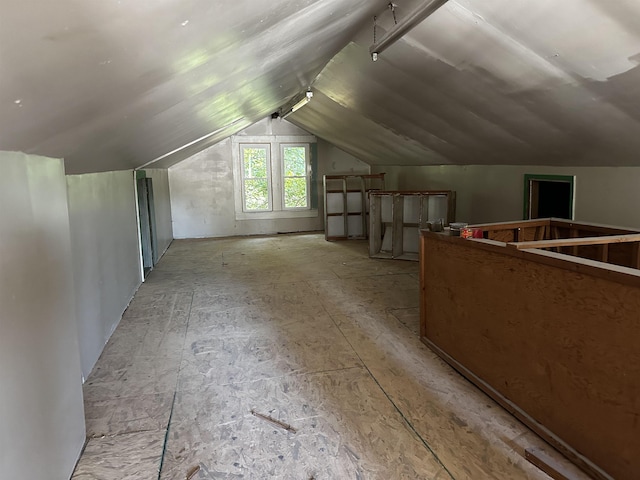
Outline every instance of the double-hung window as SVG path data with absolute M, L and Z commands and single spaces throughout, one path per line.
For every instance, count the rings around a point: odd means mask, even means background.
M 282 192 L 283 196 L 283 209 L 305 209 L 310 207 L 310 177 L 311 171 L 309 159 L 309 144 L 280 144 L 282 168 L 283 184 Z
M 270 144 L 241 144 L 242 180 L 242 208 L 244 212 L 263 212 L 272 210 Z
M 287 136 L 250 137 L 235 136 L 233 142 L 234 158 L 235 202 L 237 219 L 255 219 L 312 217 L 318 214 L 313 195 L 313 171 L 311 157 L 311 146 L 315 144 L 315 137 Z

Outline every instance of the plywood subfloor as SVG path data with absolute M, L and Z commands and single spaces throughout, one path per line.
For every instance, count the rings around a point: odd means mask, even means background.
M 472 479 L 544 479 L 548 477 L 524 459 L 524 448 L 550 448 L 427 349 L 418 339 L 418 263 L 368 258 L 366 241 L 326 242 L 322 235 L 290 235 L 270 237 L 175 241 L 134 298 L 84 387 L 88 442 L 73 479 L 183 479 L 198 466 L 194 479 Z M 252 411 L 291 426 L 291 431 L 255 415 Z

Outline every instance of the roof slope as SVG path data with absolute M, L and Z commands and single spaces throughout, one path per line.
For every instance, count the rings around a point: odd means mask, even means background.
M 30 0 L 2 3 L 0 22 L 0 148 L 65 158 L 69 173 L 135 168 L 151 163 L 156 166 L 169 166 L 273 113 L 312 86 L 315 96 L 309 104 L 287 119 L 368 163 L 378 165 L 488 164 L 603 165 L 637 165 L 640 146 L 640 5 L 637 1 L 557 0 L 451 0 L 371 62 L 368 51 L 373 38 L 373 15 L 377 15 L 377 36 L 395 26 L 387 0 L 221 0 L 151 0 L 141 1 Z M 423 1 L 397 0 L 394 14 L 400 23 Z

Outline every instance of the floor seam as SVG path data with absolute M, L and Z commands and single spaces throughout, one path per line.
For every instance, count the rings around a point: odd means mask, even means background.
M 157 479 L 161 480 L 167 446 L 174 410 L 177 394 L 178 387 L 180 380 L 180 374 L 182 363 L 184 356 L 184 350 L 187 339 L 187 335 L 189 327 L 191 312 L 193 304 L 193 298 L 194 294 L 191 290 L 191 298 L 185 331 L 185 336 L 179 361 L 175 387 L 167 424 L 159 466 Z
M 329 314 L 332 320 L 364 367 L 372 379 L 393 407 L 401 417 L 413 433 L 414 433 L 424 446 L 431 454 L 442 468 L 449 476 L 451 480 L 455 480 L 454 476 L 424 438 L 420 434 L 411 422 L 393 400 L 375 376 L 361 356 L 330 313 Z
M 93 440 L 107 438 L 123 437 L 123 436 L 139 434 L 141 433 L 158 432 L 162 431 L 164 429 L 151 428 L 143 429 L 127 431 L 111 434 L 99 434 L 87 436 L 87 440 Z
M 395 310 L 403 310 L 401 309 L 408 310 L 417 308 L 419 307 L 404 307 L 397 309 L 393 308 L 389 308 L 385 309 L 385 313 L 391 315 L 399 324 L 410 332 L 415 335 L 415 332 L 406 324 L 399 319 L 393 312 Z M 419 337 L 419 332 L 418 335 Z

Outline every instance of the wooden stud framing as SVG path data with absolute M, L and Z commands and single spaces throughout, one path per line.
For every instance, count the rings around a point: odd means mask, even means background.
M 632 253 L 632 268 L 635 268 L 640 269 L 640 243 L 639 241 L 636 245 L 635 243 Z
M 360 175 L 353 174 L 337 175 L 327 175 L 323 176 L 324 196 L 325 228 L 325 239 L 329 241 L 353 239 L 366 239 L 369 225 L 368 218 L 368 192 L 372 190 L 384 190 L 384 173 Z M 329 198 L 334 198 L 340 194 L 340 211 L 330 211 L 331 202 Z M 356 196 L 360 206 L 356 209 L 349 207 Z M 336 232 L 333 226 L 342 221 L 342 232 Z M 351 219 L 359 217 L 355 222 Z
M 572 228 L 570 230 L 570 237 L 573 238 L 577 238 L 579 235 L 578 229 Z M 571 254 L 575 256 L 578 256 L 578 247 L 577 245 L 573 245 L 571 251 L 572 252 Z
M 403 220 L 404 210 L 404 197 L 397 195 L 392 195 L 392 257 L 397 258 L 403 254 L 404 228 Z
M 446 205 L 441 206 L 447 210 L 442 213 L 445 225 L 455 221 L 455 192 L 443 190 L 436 191 L 371 191 L 369 197 L 370 212 L 369 219 L 369 256 L 376 258 L 393 258 L 418 261 L 419 230 L 426 227 L 427 222 L 437 218 L 430 218 L 430 210 L 434 198 L 446 199 Z M 391 218 L 384 218 L 383 211 L 387 211 L 385 205 L 390 206 Z M 411 208 L 405 209 L 405 202 L 409 201 L 414 198 L 415 203 Z M 414 230 L 416 236 L 415 241 L 410 237 L 406 237 L 410 232 L 412 236 Z M 411 218 L 407 218 L 411 213 L 415 214 Z M 415 242 L 415 248 L 411 244 Z M 388 204 L 382 202 L 391 202 Z
M 554 252 L 568 254 L 578 257 L 636 269 L 640 267 L 640 230 L 634 230 L 595 224 L 589 224 L 552 218 L 525 221 L 472 225 L 472 227 L 482 229 L 484 238 L 509 244 L 509 247 L 522 250 L 529 249 L 546 249 Z

